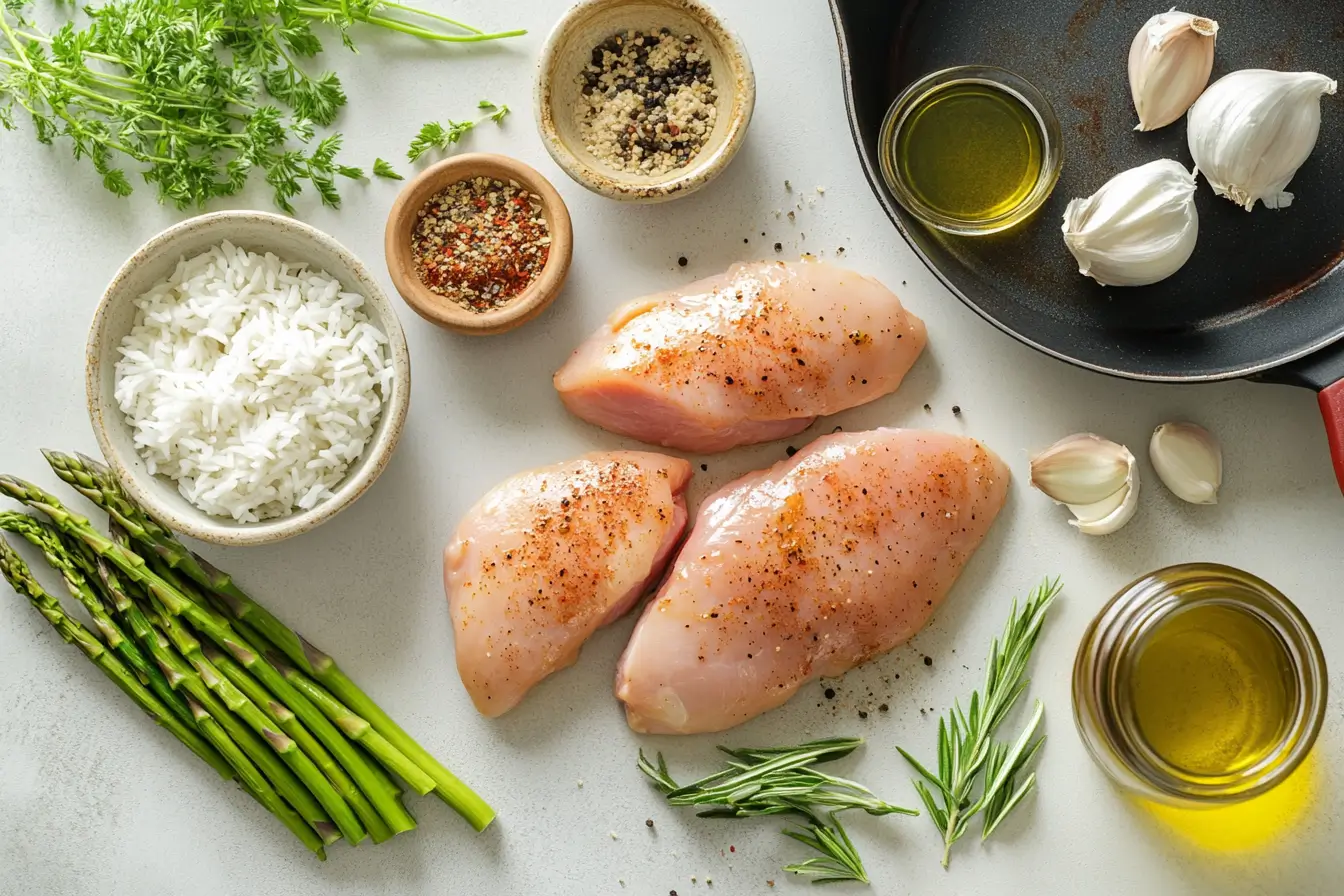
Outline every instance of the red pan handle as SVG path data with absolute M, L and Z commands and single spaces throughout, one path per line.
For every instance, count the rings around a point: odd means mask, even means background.
M 1344 490 L 1344 380 L 1337 380 L 1318 392 L 1318 402 L 1326 428 L 1334 470 L 1342 490 Z

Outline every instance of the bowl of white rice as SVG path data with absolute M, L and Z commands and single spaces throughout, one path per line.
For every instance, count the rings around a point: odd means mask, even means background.
M 132 496 L 163 523 L 185 534 L 217 544 L 252 545 L 280 541 L 322 524 L 354 501 L 381 475 L 399 439 L 410 399 L 410 363 L 404 334 L 390 301 L 362 263 L 329 235 L 293 219 L 261 211 L 227 211 L 203 215 L 176 225 L 153 237 L 125 262 L 107 287 L 92 322 L 86 352 L 86 389 L 91 419 L 101 450 Z

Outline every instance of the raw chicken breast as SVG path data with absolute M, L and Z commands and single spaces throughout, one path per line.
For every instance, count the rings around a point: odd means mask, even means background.
M 735 481 L 707 500 L 662 589 L 646 607 L 619 664 L 615 695 L 626 704 L 628 722 L 635 731 L 667 734 L 713 732 L 732 727 L 784 703 L 804 684 L 820 676 L 835 676 L 906 641 L 928 621 L 1004 504 L 1011 474 L 1003 461 L 974 439 L 937 432 L 884 429 L 821 437 L 789 460 Z
M 549 674 L 575 663 L 583 643 L 596 629 L 621 617 L 660 576 L 685 528 L 687 513 L 683 493 L 692 473 L 686 461 L 650 452 L 603 452 L 516 475 L 495 487 L 469 511 L 444 553 L 445 586 L 454 629 L 458 672 L 477 709 L 486 716 L 498 716 L 517 705 L 527 691 Z
M 811 259 L 797 263 L 765 262 L 735 264 L 727 272 L 672 291 L 638 299 L 618 309 L 598 331 L 579 347 L 554 377 L 554 384 L 569 411 L 612 432 L 676 449 L 704 453 L 786 437 L 807 428 L 815 418 L 869 402 L 896 389 L 927 343 L 924 323 L 904 309 L 895 295 L 875 280 Z

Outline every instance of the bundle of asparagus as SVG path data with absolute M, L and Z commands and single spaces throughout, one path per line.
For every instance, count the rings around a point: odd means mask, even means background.
M 417 826 L 401 800 L 402 789 L 392 775 L 419 794 L 436 793 L 479 831 L 493 821 L 493 810 L 415 741 L 341 671 L 334 660 L 290 629 L 133 502 L 107 466 L 84 456 L 43 451 L 56 474 L 109 515 L 109 536 L 39 487 L 13 476 L 0 476 L 0 492 L 44 514 L 47 520 L 15 512 L 0 512 L 0 529 L 18 535 L 39 549 L 72 596 L 87 609 L 96 633 L 66 614 L 58 601 L 42 589 L 21 557 L 0 537 L 0 574 L 44 616 L 66 642 L 74 644 L 155 721 L 226 779 L 234 779 L 321 859 L 327 846 L 343 837 L 354 844 L 368 837 L 376 844 Z

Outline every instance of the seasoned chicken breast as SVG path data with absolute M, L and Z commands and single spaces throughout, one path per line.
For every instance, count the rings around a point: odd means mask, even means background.
M 485 716 L 498 716 L 517 705 L 529 689 L 550 674 L 575 662 L 585 640 L 597 629 L 622 616 L 661 575 L 685 528 L 687 513 L 683 494 L 692 472 L 687 461 L 654 453 L 618 451 L 592 454 L 511 477 L 491 490 L 466 515 L 444 552 L 445 586 L 455 635 L 457 668 L 476 708 Z
M 707 500 L 663 587 L 647 606 L 619 663 L 615 693 L 625 703 L 629 725 L 639 732 L 675 734 L 715 732 L 737 725 L 787 701 L 804 684 L 820 676 L 835 676 L 906 641 L 923 626 L 945 596 L 1004 504 L 1010 476 L 1007 466 L 974 439 L 937 432 L 883 429 L 821 437 L 791 459 L 733 482 Z
M 636 300 L 620 308 L 576 351 L 554 377 L 554 384 L 569 411 L 606 429 L 646 442 L 700 454 L 790 436 L 808 427 L 815 418 L 866 403 L 895 390 L 924 348 L 927 333 L 921 320 L 905 310 L 893 293 L 875 280 L 813 259 L 796 263 L 764 262 L 736 264 L 725 273 L 671 291 Z

